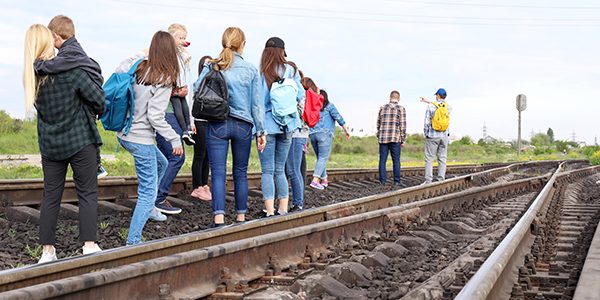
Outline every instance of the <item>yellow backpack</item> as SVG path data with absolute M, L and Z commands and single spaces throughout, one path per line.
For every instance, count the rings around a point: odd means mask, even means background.
M 443 132 L 447 130 L 449 126 L 450 119 L 449 112 L 447 106 L 445 102 L 440 103 L 434 102 L 431 103 L 437 108 L 432 119 L 432 126 L 435 131 Z

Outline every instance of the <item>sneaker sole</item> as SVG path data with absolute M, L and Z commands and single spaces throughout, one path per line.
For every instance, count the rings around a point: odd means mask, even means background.
M 97 179 L 101 179 L 107 177 L 108 175 L 109 174 L 105 172 L 103 173 L 102 173 L 98 175 L 97 174 Z
M 204 201 L 212 201 L 212 198 L 208 198 L 197 196 L 199 195 L 190 194 L 190 196 L 192 196 L 194 198 Z
M 159 220 L 160 219 L 149 218 L 149 220 L 159 222 L 164 222 L 168 219 L 161 220 L 163 219 Z
M 158 211 L 164 214 L 172 214 L 172 215 L 181 213 L 182 211 L 181 209 L 177 211 L 172 211 L 166 210 L 159 208 L 157 208 Z

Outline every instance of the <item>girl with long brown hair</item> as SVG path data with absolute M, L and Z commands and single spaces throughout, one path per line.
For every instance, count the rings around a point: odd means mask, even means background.
M 330 102 L 327 92 L 323 89 L 319 89 L 320 94 L 323 96 L 323 107 L 321 108 L 319 122 L 312 128 L 310 128 L 310 135 L 309 133 L 310 142 L 317 158 L 310 187 L 320 190 L 322 190 L 328 187 L 328 179 L 326 169 L 327 164 L 331 151 L 336 122 L 340 125 L 345 133 L 346 139 L 350 139 L 350 130 L 344 119 L 338 111 L 334 104 Z
M 126 244 L 136 244 L 140 242 L 143 228 L 149 217 L 159 220 L 167 219 L 154 206 L 157 195 L 158 184 L 165 173 L 168 162 L 165 157 L 154 143 L 156 132 L 170 142 L 174 155 L 179 156 L 183 155 L 183 150 L 180 137 L 168 123 L 165 119 L 165 112 L 169 103 L 172 90 L 177 84 L 179 68 L 175 40 L 168 32 L 158 31 L 153 36 L 147 57 L 141 56 L 134 57 L 125 61 L 118 67 L 116 72 L 128 72 L 137 60 L 142 59 L 135 72 L 137 77 L 133 87 L 134 91 L 134 108 L 132 125 L 128 133 L 122 132 L 118 133 L 119 143 L 133 156 L 138 180 L 138 199 L 131 221 Z
M 287 60 L 284 41 L 277 37 L 273 37 L 267 40 L 261 59 L 261 87 L 259 93 L 265 105 L 265 127 L 268 134 L 265 150 L 259 154 L 262 169 L 261 184 L 265 209 L 262 216 L 270 216 L 275 214 L 275 191 L 279 201 L 278 214 L 284 214 L 288 212 L 289 192 L 287 179 L 284 171 L 292 141 L 292 134 L 301 128 L 300 116 L 296 112 L 289 118 L 287 123 L 282 126 L 281 120 L 275 120 L 276 111 L 274 110 L 276 102 L 272 101 L 271 89 L 275 83 L 284 85 L 286 80 L 294 82 L 296 89 L 296 101 L 289 104 L 294 111 L 298 103 L 305 99 L 305 92 L 300 81 L 300 77 L 297 66 L 292 62 Z

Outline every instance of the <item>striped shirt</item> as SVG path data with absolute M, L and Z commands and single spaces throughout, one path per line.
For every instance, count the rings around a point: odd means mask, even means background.
M 403 143 L 406 138 L 406 115 L 405 108 L 400 105 L 396 102 L 391 102 L 382 106 L 379 111 L 377 123 L 377 135 L 379 144 L 396 143 Z
M 428 104 L 425 116 L 424 125 L 424 134 L 426 138 L 440 138 L 444 136 L 449 136 L 449 128 L 445 131 L 437 131 L 433 129 L 432 124 L 432 120 L 436 110 L 438 110 L 434 104 Z M 448 109 L 450 115 L 451 112 L 451 106 L 446 103 Z M 438 104 L 445 103 L 445 101 L 437 101 Z

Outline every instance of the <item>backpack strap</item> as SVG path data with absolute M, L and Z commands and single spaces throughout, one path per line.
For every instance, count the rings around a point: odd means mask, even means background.
M 129 99 L 129 112 L 127 117 L 126 118 L 126 124 L 124 132 L 124 135 L 127 136 L 129 132 L 132 125 L 133 114 L 135 103 L 134 99 L 134 95 L 131 95 Z M 134 63 L 128 72 L 129 75 L 132 76 L 132 84 L 134 83 L 136 75 L 135 73 L 139 64 L 145 59 L 140 59 Z M 118 146 L 117 149 L 118 151 Z
M 136 71 L 138 66 L 144 59 L 140 59 L 134 63 L 128 72 L 128 74 L 132 76 L 134 75 Z
M 444 102 L 438 103 L 434 101 L 435 102 L 431 102 L 431 104 L 433 104 L 436 108 L 436 110 L 443 107 L 446 107 L 446 103 Z

